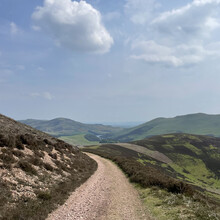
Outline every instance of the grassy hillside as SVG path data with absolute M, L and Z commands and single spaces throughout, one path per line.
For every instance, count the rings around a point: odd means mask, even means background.
M 90 148 L 93 152 L 102 152 L 110 154 L 114 156 L 123 156 L 127 158 L 132 158 L 145 165 L 150 166 L 162 171 L 168 175 L 178 179 L 189 183 L 206 191 L 207 194 L 220 198 L 220 139 L 214 137 L 183 134 L 170 134 L 166 135 L 156 136 L 143 140 L 133 142 L 129 144 L 123 144 L 119 143 L 115 144 L 108 144 L 95 147 L 94 149 Z
M 131 182 L 133 182 L 147 208 L 155 219 L 170 220 L 182 219 L 185 220 L 191 219 L 196 220 L 215 220 L 220 218 L 220 175 L 219 170 L 220 166 L 220 139 L 212 137 L 187 134 L 171 134 L 152 137 L 147 139 L 130 143 L 105 144 L 100 146 L 92 146 L 83 148 L 82 150 L 99 155 L 112 160 L 126 173 Z
M 154 151 L 158 151 L 162 153 L 172 160 L 172 163 L 166 164 L 161 165 L 168 171 L 175 174 L 177 178 L 182 179 L 202 188 L 211 191 L 218 193 L 215 195 L 220 195 L 220 139 L 212 137 L 207 136 L 203 136 L 184 134 L 172 134 L 168 135 L 157 136 L 144 140 L 136 141 L 132 143 L 139 145 Z
M 23 219 L 42 220 L 46 218 L 49 212 L 55 209 L 58 205 L 65 202 L 71 192 L 89 178 L 96 169 L 97 165 L 95 161 L 90 158 L 86 155 L 81 153 L 77 147 L 74 147 L 62 141 L 52 137 L 47 134 L 15 121 L 0 114 L 0 219 L 10 220 L 13 219 Z
M 98 124 L 86 124 L 64 118 L 55 118 L 57 119 L 49 120 L 35 120 L 31 119 L 19 121 L 21 122 L 39 130 L 40 130 L 49 134 L 57 137 L 62 136 L 70 136 L 78 134 L 86 134 L 103 135 L 114 132 L 120 132 L 123 130 L 122 128 L 109 126 Z
M 116 133 L 110 137 L 116 140 L 127 142 L 128 141 L 139 140 L 156 135 L 172 133 L 186 133 L 202 135 L 211 135 L 216 137 L 220 137 L 220 115 L 210 115 L 199 113 L 195 114 L 173 117 L 175 118 L 158 118 L 148 122 L 132 128 L 124 130 L 124 131 Z

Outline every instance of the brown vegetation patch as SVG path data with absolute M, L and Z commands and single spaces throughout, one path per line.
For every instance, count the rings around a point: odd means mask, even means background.
M 73 190 L 87 179 L 97 169 L 97 163 L 87 156 L 81 153 L 77 148 L 56 139 L 44 133 L 5 117 L 0 114 L 0 219 L 10 220 L 13 219 L 23 219 L 42 220 L 46 218 L 47 214 L 57 207 L 57 205 L 63 203 L 69 194 Z
M 157 151 L 153 151 L 141 146 L 133 144 L 125 143 L 118 143 L 116 144 L 122 147 L 124 147 L 131 150 L 134 150 L 140 153 L 144 154 L 153 158 L 161 162 L 169 164 L 169 163 L 173 163 L 171 162 L 173 161 L 164 154 Z

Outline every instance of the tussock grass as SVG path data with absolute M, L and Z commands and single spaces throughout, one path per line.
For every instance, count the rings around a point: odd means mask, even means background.
M 24 160 L 20 160 L 17 165 L 19 166 L 17 167 L 19 167 L 28 174 L 31 175 L 37 175 L 37 171 L 36 170 L 28 161 Z

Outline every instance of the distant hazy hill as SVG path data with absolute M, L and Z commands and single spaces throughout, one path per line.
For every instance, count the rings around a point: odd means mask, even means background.
M 124 130 L 122 128 L 109 126 L 98 124 L 86 124 L 82 123 L 72 120 L 64 118 L 55 118 L 57 119 L 49 120 L 37 120 L 31 119 L 19 121 L 37 129 L 45 132 L 54 136 L 70 136 L 78 134 L 88 134 L 103 135 L 109 133 L 116 132 L 120 132 Z
M 172 118 L 158 118 L 148 122 L 132 128 L 126 129 L 123 131 L 114 135 L 110 138 L 121 141 L 130 141 L 143 139 L 149 137 L 156 135 L 172 133 L 188 133 L 202 135 L 209 135 L 217 137 L 220 137 L 220 115 L 211 115 L 199 113 L 198 114 L 194 114 L 179 116 Z

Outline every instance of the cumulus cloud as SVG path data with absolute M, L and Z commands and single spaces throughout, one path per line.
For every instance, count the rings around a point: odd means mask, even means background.
M 134 40 L 131 47 L 133 53 L 131 57 L 138 60 L 143 60 L 149 63 L 156 64 L 161 64 L 167 66 L 172 66 L 177 67 L 193 65 L 198 63 L 204 60 L 208 57 L 220 55 L 217 48 L 219 48 L 218 43 L 214 43 L 215 47 L 208 42 L 213 41 L 213 31 L 220 29 L 220 0 L 195 0 L 190 3 L 182 7 L 172 10 L 164 12 L 157 16 L 149 23 L 151 34 L 148 29 L 148 39 Z
M 151 26 L 161 33 L 173 38 L 173 39 L 178 41 L 185 40 L 198 40 L 197 37 L 202 38 L 210 36 L 211 31 L 215 30 L 215 29 L 220 27 L 219 11 L 220 9 L 220 0 L 194 0 L 193 2 L 184 6 L 180 8 L 162 13 L 161 15 L 154 19 Z
M 47 100 L 52 100 L 53 98 L 54 97 L 50 94 L 52 93 L 46 92 L 41 93 L 37 92 L 33 92 L 35 93 L 31 93 L 30 96 L 35 97 L 39 97 L 43 98 Z
M 35 22 L 34 28 L 39 30 L 39 28 L 43 30 L 52 36 L 60 46 L 70 49 L 74 50 L 90 52 L 101 53 L 105 53 L 109 51 L 113 43 L 113 39 L 112 38 L 102 23 L 101 18 L 100 12 L 84 1 L 76 2 L 78 1 L 64 0 L 45 0 L 43 7 L 37 7 L 35 11 L 32 15 L 32 17 Z
M 154 41 L 138 41 L 134 43 L 133 42 L 132 49 L 137 53 L 130 56 L 133 58 L 139 60 L 143 60 L 149 63 L 158 63 L 167 66 L 181 67 L 182 66 L 188 66 L 196 64 L 202 61 L 205 57 L 215 55 L 219 55 L 219 52 L 213 48 L 213 49 L 204 48 L 200 45 L 184 45 L 186 44 L 179 45 L 175 47 L 170 47 L 158 44 Z
M 131 21 L 135 24 L 144 24 L 147 22 L 149 22 L 153 15 L 154 10 L 160 6 L 160 4 L 155 0 L 126 0 L 126 3 L 124 7 L 125 11 L 125 13 L 129 15 Z

